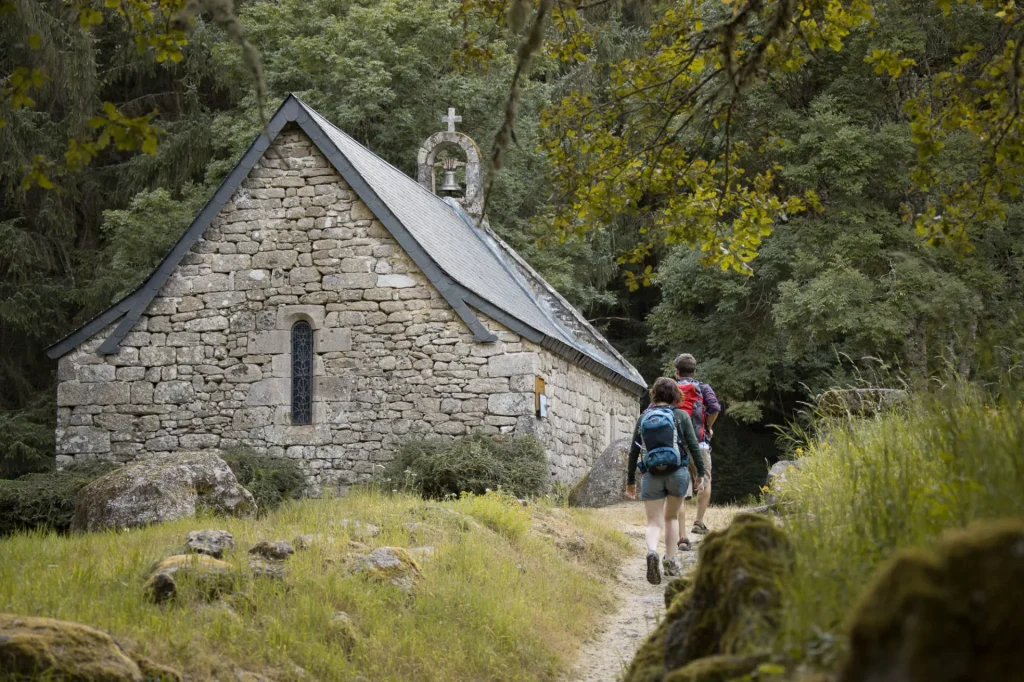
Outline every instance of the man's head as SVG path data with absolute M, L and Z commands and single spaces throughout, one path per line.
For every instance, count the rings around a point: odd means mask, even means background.
M 678 356 L 674 362 L 676 378 L 689 378 L 693 377 L 696 369 L 696 361 L 693 355 L 685 353 Z

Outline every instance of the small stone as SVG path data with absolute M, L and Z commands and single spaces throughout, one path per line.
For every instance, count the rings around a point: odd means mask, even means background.
M 162 603 L 178 596 L 178 582 L 181 576 L 186 576 L 197 584 L 204 596 L 209 599 L 229 592 L 233 589 L 235 572 L 232 565 L 202 554 L 184 554 L 167 557 L 157 565 L 146 584 L 147 598 L 156 603 Z
M 342 649 L 345 652 L 346 656 L 350 655 L 357 642 L 357 632 L 349 615 L 344 612 L 337 612 L 329 622 L 328 629 L 329 634 Z
M 295 551 L 294 547 L 286 541 L 267 541 L 265 540 L 258 543 L 249 550 L 249 554 L 259 556 L 274 561 L 282 561 L 288 559 Z
M 365 575 L 378 582 L 387 582 L 406 591 L 411 591 L 415 584 L 422 574 L 419 566 L 407 549 L 396 547 L 380 547 L 359 558 L 354 569 L 355 573 Z
M 230 532 L 221 530 L 197 530 L 188 533 L 185 544 L 187 552 L 207 555 L 217 559 L 221 559 L 225 550 L 234 549 L 235 545 L 233 536 Z
M 249 564 L 250 570 L 255 577 L 259 577 L 268 578 L 276 580 L 283 580 L 285 576 L 284 573 L 284 565 L 283 561 L 266 560 L 258 558 L 249 558 Z

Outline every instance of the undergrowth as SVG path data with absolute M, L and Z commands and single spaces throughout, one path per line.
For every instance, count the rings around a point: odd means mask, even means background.
M 343 499 L 293 500 L 258 520 L 218 518 L 182 520 L 124 532 L 113 531 L 70 536 L 34 531 L 0 540 L 0 612 L 51 617 L 86 623 L 110 632 L 128 650 L 179 669 L 194 681 L 236 679 L 240 670 L 254 671 L 270 680 L 465 681 L 554 680 L 564 671 L 604 610 L 613 607 L 606 578 L 628 550 L 624 536 L 592 521 L 586 512 L 536 504 L 525 507 L 507 494 L 467 495 L 455 500 L 433 501 L 361 488 Z M 224 557 L 239 570 L 240 592 L 233 611 L 218 603 L 187 602 L 155 607 L 142 597 L 148 569 L 159 559 L 180 551 L 188 530 L 219 527 L 234 534 L 237 548 Z M 380 536 L 358 538 L 372 547 L 433 545 L 434 553 L 420 560 L 424 575 L 410 597 L 396 587 L 372 583 L 348 571 L 349 558 L 370 550 L 351 545 L 349 535 L 361 527 L 346 520 L 378 525 Z M 298 552 L 287 561 L 285 583 L 248 575 L 246 551 L 259 540 L 290 540 L 300 534 L 315 534 L 313 548 Z M 359 636 L 349 659 L 332 638 L 330 622 L 340 610 L 349 615 Z M 589 551 L 571 556 L 550 537 L 530 530 L 539 523 L 584 538 Z
M 816 430 L 819 436 L 799 448 L 799 466 L 788 469 L 786 483 L 778 493 L 786 532 L 795 546 L 797 561 L 794 577 L 786 582 L 787 603 L 782 642 L 826 659 L 836 654 L 837 635 L 845 631 L 847 612 L 880 564 L 897 549 L 931 544 L 944 530 L 963 527 L 975 520 L 1024 515 L 1024 406 L 1019 401 L 992 397 L 968 386 L 954 384 L 934 394 L 917 398 L 909 407 L 868 420 L 836 421 Z

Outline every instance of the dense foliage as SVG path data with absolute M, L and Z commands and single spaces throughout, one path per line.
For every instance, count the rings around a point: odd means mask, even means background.
M 237 447 L 223 453 L 222 457 L 231 469 L 239 483 L 252 494 L 257 504 L 259 514 L 263 515 L 279 506 L 288 499 L 298 499 L 306 488 L 306 479 L 299 465 L 295 460 L 267 455 L 261 455 L 246 448 Z
M 69 531 L 79 491 L 91 482 L 116 468 L 117 464 L 96 462 L 69 467 L 61 471 L 28 474 L 13 480 L 0 479 L 0 536 L 9 535 L 17 531 L 40 530 L 49 530 L 63 533 Z
M 774 8 L 810 7 L 818 32 L 828 31 L 819 14 L 832 5 L 850 12 L 840 36 L 801 48 L 789 24 L 776 37 L 800 54 L 792 64 L 768 54 L 739 86 L 695 103 L 684 101 L 685 85 L 703 73 L 727 78 L 719 61 L 730 7 L 716 3 L 619 2 L 550 3 L 547 41 L 517 83 L 515 134 L 487 199 L 490 223 L 622 349 L 649 379 L 663 373 L 674 354 L 688 350 L 699 358 L 699 377 L 712 383 L 734 418 L 723 430 L 716 470 L 733 497 L 755 492 L 765 470 L 764 425 L 784 423 L 808 399 L 830 385 L 896 376 L 927 377 L 951 364 L 964 375 L 988 380 L 1016 362 L 1024 343 L 1024 213 L 1009 186 L 994 189 L 999 211 L 983 210 L 966 222 L 966 239 L 929 244 L 908 212 L 923 215 L 946 200 L 952 177 L 979 188 L 990 149 L 979 142 L 980 128 L 934 132 L 923 159 L 925 116 L 914 105 L 940 85 L 931 75 L 960 70 L 963 50 L 981 45 L 974 64 L 995 60 L 1016 28 L 1016 13 L 997 18 L 989 1 L 942 6 L 898 0 L 872 3 L 869 22 L 849 2 L 732 3 L 746 17 L 731 40 L 748 49 Z M 47 468 L 52 463 L 54 366 L 41 350 L 135 286 L 179 235 L 261 126 L 250 66 L 235 40 L 214 21 L 198 20 L 176 62 L 122 48 L 134 40 L 131 26 L 111 17 L 83 39 L 45 5 L 35 3 L 34 25 L 26 28 L 24 10 L 0 18 L 0 62 L 19 65 L 36 53 L 20 37 L 27 31 L 43 35 L 49 80 L 33 92 L 34 106 L 3 112 L 0 159 L 0 476 Z M 530 25 L 530 12 L 505 25 L 509 2 L 425 0 L 249 0 L 236 8 L 264 68 L 269 107 L 293 91 L 377 153 L 412 174 L 419 143 L 442 126 L 438 115 L 453 105 L 488 158 L 501 125 L 522 37 L 512 29 Z M 56 159 L 65 151 L 69 129 L 84 129 L 102 102 L 112 102 L 129 118 L 159 110 L 160 143 L 154 155 L 102 150 L 85 170 L 54 175 L 54 190 L 22 189 L 25 168 L 37 154 Z M 706 269 L 700 235 L 719 225 L 719 243 L 753 271 Z M 662 156 L 639 155 L 641 166 L 613 179 L 616 164 L 654 139 L 666 145 Z M 704 61 L 677 82 L 643 80 L 700 55 Z M 701 124 L 660 136 L 658 122 L 681 122 L 690 111 Z M 650 180 L 658 164 L 685 179 L 682 185 Z M 928 193 L 921 190 L 923 167 L 936 179 Z M 735 196 L 715 206 L 720 187 L 731 187 Z M 620 118 L 607 115 L 616 103 L 627 105 Z M 998 163 L 1017 163 L 1008 150 Z
M 481 432 L 449 441 L 438 439 L 408 442 L 400 447 L 396 456 L 378 477 L 383 485 L 398 489 L 411 489 L 428 498 L 442 499 L 451 496 L 457 497 L 463 493 L 483 494 L 489 490 L 502 490 L 521 497 L 535 496 L 546 492 L 549 477 L 547 459 L 543 446 L 535 437 L 497 437 Z

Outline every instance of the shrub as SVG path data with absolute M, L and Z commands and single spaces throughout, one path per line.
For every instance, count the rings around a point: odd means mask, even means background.
M 488 490 L 502 489 L 521 497 L 541 495 L 545 492 L 549 478 L 546 454 L 540 441 L 533 437 L 502 437 L 476 432 L 468 436 L 450 440 L 432 439 L 408 442 L 400 447 L 395 458 L 382 473 L 383 479 L 396 487 L 403 485 L 411 488 L 425 497 L 442 498 L 467 492 L 482 496 Z
M 0 480 L 0 537 L 21 530 L 47 529 L 66 533 L 70 528 L 78 493 L 86 485 L 116 468 L 117 464 L 106 462 L 93 462 L 70 466 L 60 471 L 29 474 L 13 480 Z
M 248 490 L 254 497 L 259 509 L 259 513 L 263 514 L 277 507 L 285 500 L 300 498 L 306 486 L 306 479 L 299 465 L 293 460 L 285 458 L 259 454 L 244 446 L 223 451 L 222 457 L 232 470 L 240 484 Z

